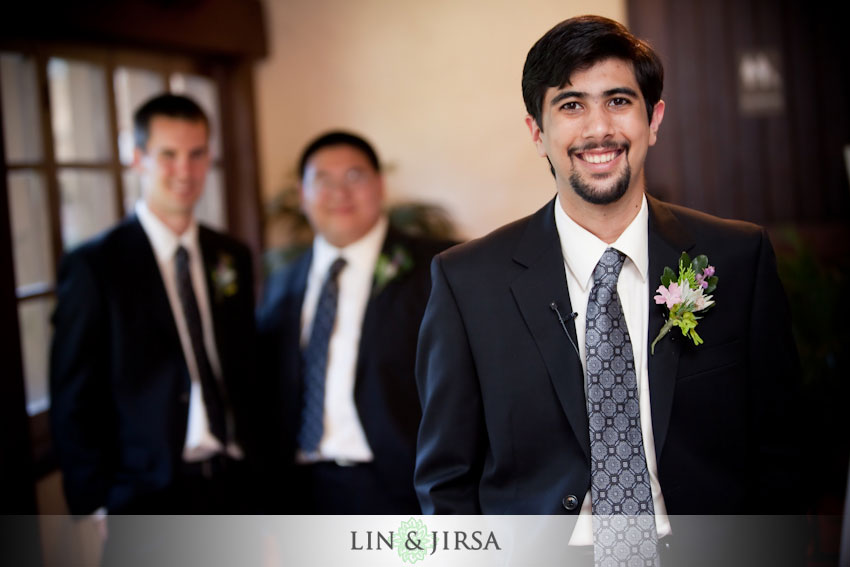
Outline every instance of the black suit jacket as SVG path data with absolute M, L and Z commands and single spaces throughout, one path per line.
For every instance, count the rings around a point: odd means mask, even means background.
M 420 333 L 417 380 L 423 405 L 416 470 L 416 489 L 425 513 L 577 514 L 590 484 L 589 439 L 582 365 L 549 304 L 555 301 L 564 315 L 572 311 L 554 217 L 554 200 L 535 214 L 500 229 L 486 237 L 454 248 L 436 257 L 432 267 L 433 288 Z M 708 256 L 720 279 L 714 295 L 716 303 L 699 323 L 698 332 L 706 343 L 696 347 L 676 329 L 660 341 L 649 361 L 652 420 L 661 489 L 670 514 L 794 513 L 795 499 L 781 497 L 794 483 L 797 462 L 790 404 L 799 373 L 786 300 L 776 272 L 774 255 L 765 231 L 751 224 L 720 219 L 649 198 L 649 342 L 663 325 L 666 309 L 653 300 L 664 266 L 676 269 L 681 251 Z M 569 334 L 575 341 L 575 325 L 568 323 Z
M 53 318 L 55 330 L 51 353 L 51 421 L 53 438 L 64 476 L 65 494 L 72 514 L 88 514 L 102 506 L 117 512 L 146 495 L 169 487 L 181 462 L 188 417 L 190 378 L 173 315 L 151 245 L 139 221 L 134 216 L 63 257 L 57 288 L 58 302 Z M 252 448 L 246 409 L 255 370 L 253 273 L 250 251 L 236 240 L 201 226 L 198 238 L 203 255 L 214 331 L 226 392 L 234 411 L 237 437 L 249 454 Z M 212 282 L 212 273 L 223 257 L 229 256 L 238 279 L 235 293 L 222 293 Z
M 374 457 L 374 464 L 385 488 L 399 504 L 399 513 L 419 512 L 413 486 L 416 436 L 421 412 L 414 379 L 414 369 L 418 331 L 430 289 L 429 264 L 434 255 L 447 247 L 449 243 L 409 237 L 390 227 L 381 252 L 390 255 L 398 245 L 409 253 L 413 261 L 412 269 L 374 292 L 367 303 L 358 350 L 354 394 L 358 415 Z M 264 389 L 271 404 L 265 413 L 272 418 L 264 430 L 270 435 L 265 445 L 269 470 L 277 480 L 291 472 L 296 452 L 296 437 L 301 412 L 303 387 L 300 344 L 302 307 L 312 256 L 312 248 L 287 267 L 269 278 L 258 315 L 258 329 L 260 340 L 261 375 L 268 383 Z M 280 486 L 285 490 L 292 490 L 292 486 Z

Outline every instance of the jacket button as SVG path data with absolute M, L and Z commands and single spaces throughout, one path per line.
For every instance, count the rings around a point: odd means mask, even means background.
M 575 510 L 578 506 L 579 502 L 576 496 L 571 494 L 564 497 L 562 501 L 562 504 L 565 509 L 570 511 Z
M 190 397 L 189 392 L 183 392 L 180 397 L 180 402 L 184 404 L 188 404 L 190 399 Z

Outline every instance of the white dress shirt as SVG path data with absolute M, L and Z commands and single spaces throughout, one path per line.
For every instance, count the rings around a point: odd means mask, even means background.
M 204 343 L 209 361 L 216 379 L 221 380 L 221 368 L 216 346 L 202 254 L 198 239 L 198 225 L 194 218 L 185 233 L 178 236 L 151 212 L 141 199 L 136 205 L 135 212 L 152 246 L 175 321 L 190 377 L 189 415 L 183 455 L 185 461 L 200 461 L 222 451 L 222 443 L 210 431 L 196 359 L 177 287 L 175 257 L 178 247 L 183 246 L 189 254 L 189 266 L 193 289 L 197 300 L 202 324 Z M 227 447 L 227 453 L 238 459 L 242 452 L 234 443 Z
M 644 196 L 639 213 L 615 242 L 609 245 L 579 225 L 564 212 L 559 196 L 555 204 L 555 219 L 564 259 L 566 279 L 572 308 L 577 315 L 574 319 L 577 343 L 583 369 L 586 374 L 585 353 L 586 311 L 593 280 L 592 276 L 595 267 L 607 247 L 615 248 L 627 256 L 619 277 L 617 288 L 631 340 L 638 383 L 641 428 L 652 493 L 658 537 L 668 535 L 671 531 L 659 482 L 652 426 L 649 385 L 647 340 L 649 316 L 648 245 L 648 207 Z M 593 545 L 591 498 L 589 490 L 584 499 L 578 520 L 569 543 L 571 545 Z
M 347 263 L 339 276 L 339 292 L 335 325 L 329 342 L 325 389 L 323 433 L 317 453 L 311 454 L 297 453 L 297 461 L 302 463 L 323 460 L 335 460 L 341 464 L 373 461 L 373 454 L 367 440 L 355 405 L 354 390 L 362 325 L 367 305 L 371 295 L 375 268 L 386 235 L 388 220 L 382 216 L 374 227 L 358 241 L 340 249 L 332 245 L 320 235 L 315 238 L 313 246 L 313 257 L 309 272 L 302 311 L 301 349 L 308 343 L 320 291 L 332 263 L 341 256 Z

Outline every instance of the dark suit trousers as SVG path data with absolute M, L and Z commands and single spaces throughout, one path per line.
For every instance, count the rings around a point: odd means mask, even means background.
M 391 514 L 420 514 L 419 506 L 415 499 L 399 497 L 388 492 L 385 483 L 382 483 L 373 463 L 361 463 L 348 466 L 340 465 L 333 461 L 324 461 L 318 463 L 302 465 L 295 465 L 295 480 L 293 493 L 297 495 L 296 509 L 302 514 L 364 514 L 368 515 Z
M 219 456 L 200 463 L 183 463 L 172 485 L 161 491 L 142 496 L 125 508 L 110 512 L 107 520 L 108 536 L 104 549 L 102 564 L 107 567 L 133 565 L 184 565 L 185 555 L 195 549 L 214 550 L 224 545 L 222 534 L 212 533 L 204 535 L 202 521 L 184 516 L 231 515 L 252 513 L 257 511 L 255 504 L 259 495 L 251 493 L 258 483 L 252 481 L 245 462 Z M 165 521 L 156 516 L 172 517 Z

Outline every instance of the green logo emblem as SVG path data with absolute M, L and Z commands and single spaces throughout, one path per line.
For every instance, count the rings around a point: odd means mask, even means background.
M 422 520 L 411 517 L 408 521 L 402 522 L 397 532 L 394 537 L 394 546 L 397 550 L 400 557 L 405 563 L 416 563 L 417 561 L 424 560 L 428 553 L 433 548 L 433 537 Z

